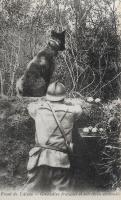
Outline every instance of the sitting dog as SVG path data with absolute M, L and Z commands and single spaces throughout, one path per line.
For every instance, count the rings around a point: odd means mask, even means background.
M 16 84 L 16 88 L 17 96 L 20 97 L 24 96 L 29 97 L 40 97 L 45 95 L 46 93 L 46 91 L 55 68 L 55 59 L 58 53 L 58 51 L 62 51 L 65 50 L 65 31 L 58 33 L 54 31 L 51 31 L 51 38 L 48 43 L 44 50 L 39 52 L 30 62 L 28 65 L 26 70 L 23 76 L 18 80 Z

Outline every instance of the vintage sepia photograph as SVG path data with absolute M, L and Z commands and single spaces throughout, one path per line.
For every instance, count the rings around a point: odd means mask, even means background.
M 121 108 L 121 0 L 0 0 L 0 198 L 13 196 L 20 197 L 24 196 L 29 197 L 39 195 L 55 196 L 64 195 L 76 196 L 87 195 L 118 195 L 121 191 L 121 136 L 120 132 Z

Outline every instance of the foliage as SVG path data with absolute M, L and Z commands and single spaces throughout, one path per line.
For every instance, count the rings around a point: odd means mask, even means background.
M 98 178 L 97 180 L 98 184 L 103 186 L 104 187 L 108 187 L 114 189 L 118 187 L 120 187 L 121 181 L 121 164 L 120 151 L 121 147 L 120 134 L 120 120 L 121 104 L 121 100 L 117 99 L 109 102 L 105 104 L 100 103 L 96 104 L 93 103 L 88 120 L 82 127 L 79 125 L 82 134 L 82 131 L 84 135 L 95 136 L 100 138 L 97 145 L 101 146 L 101 150 L 99 153 L 99 157 L 95 162 L 96 169 L 96 173 Z M 85 126 L 87 127 L 85 130 Z M 91 129 L 91 131 L 88 130 Z
M 0 11 L 1 21 L 1 28 L 0 40 L 1 46 L 0 50 L 1 58 L 0 62 L 1 68 L 0 76 L 1 84 L 1 94 L 5 94 L 9 96 L 15 95 L 15 87 L 16 79 L 21 76 L 26 68 L 27 64 L 31 59 L 42 47 L 49 39 L 50 30 L 54 29 L 58 30 L 67 29 L 66 42 L 66 52 L 59 55 L 56 70 L 52 80 L 58 79 L 66 85 L 67 89 L 71 96 L 78 96 L 77 92 L 86 96 L 91 95 L 95 97 L 99 97 L 105 100 L 108 99 L 115 99 L 115 97 L 119 95 L 120 83 L 119 81 L 120 75 L 119 45 L 120 41 L 117 30 L 118 23 L 116 13 L 115 1 L 111 2 L 106 0 L 99 1 L 93 0 L 84 1 L 76 0 L 78 1 L 70 0 L 65 1 L 53 0 L 49 1 L 37 0 L 34 2 L 30 0 L 29 1 L 15 0 L 10 1 L 8 0 L 1 0 L 1 4 L 2 6 Z
M 32 144 L 34 144 L 34 123 L 32 119 L 28 116 L 28 113 L 25 104 L 22 104 L 25 102 L 17 102 L 14 98 L 14 100 L 7 101 L 9 100 L 1 100 L 0 103 L 0 153 L 0 157 L 1 165 L 2 165 L 6 166 L 9 173 L 13 175 L 14 175 L 22 160 L 24 160 L 28 159 L 28 153 Z M 26 169 L 26 163 L 25 161 L 23 168 Z

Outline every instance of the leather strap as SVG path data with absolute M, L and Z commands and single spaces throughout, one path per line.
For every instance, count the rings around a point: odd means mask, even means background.
M 57 123 L 61 133 L 64 139 L 67 149 L 68 153 L 71 154 L 72 154 L 72 151 L 66 137 L 64 129 L 62 125 L 58 119 L 56 115 L 55 111 L 52 107 L 50 103 L 48 101 L 48 104 L 52 112 L 56 122 Z
M 65 153 L 67 153 L 67 150 L 62 149 L 58 148 L 57 148 L 53 146 L 46 145 L 36 144 L 35 147 L 41 147 L 41 148 L 53 150 Z

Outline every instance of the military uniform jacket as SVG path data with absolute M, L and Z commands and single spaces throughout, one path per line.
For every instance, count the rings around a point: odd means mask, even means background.
M 36 145 L 40 145 L 41 146 L 45 145 L 49 145 L 49 147 L 55 147 L 66 151 L 66 147 L 64 139 L 53 116 L 53 114 L 48 105 L 46 101 L 44 102 L 39 101 L 35 103 L 30 103 L 28 106 L 28 111 L 30 115 L 35 121 L 35 126 L 36 130 L 35 137 L 35 141 Z M 70 105 L 63 103 L 64 104 L 58 103 L 52 103 L 50 102 L 55 111 L 57 116 L 63 127 L 66 135 L 67 140 L 70 142 L 72 141 L 72 132 L 74 120 L 78 118 L 81 115 L 82 111 L 81 106 L 77 105 Z M 36 159 L 38 159 L 37 166 L 45 165 L 53 167 L 69 168 L 70 166 L 69 158 L 67 153 L 54 150 L 50 149 L 42 149 L 40 156 Z

